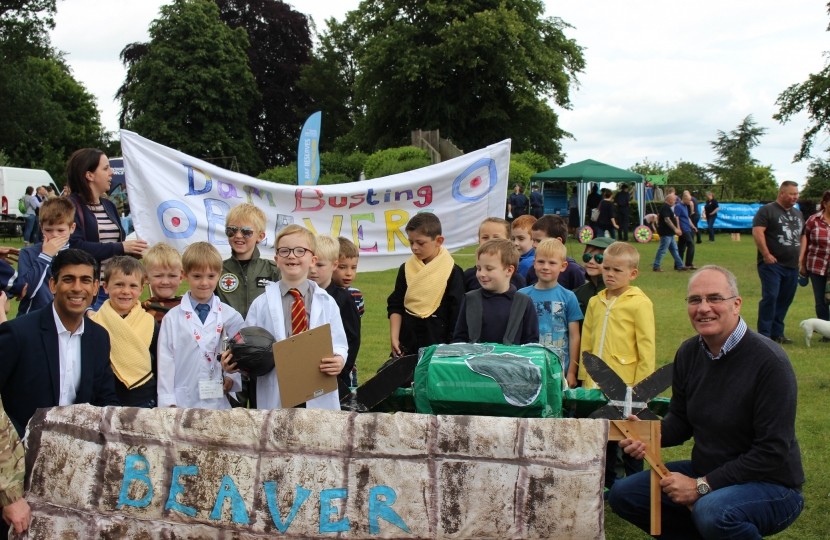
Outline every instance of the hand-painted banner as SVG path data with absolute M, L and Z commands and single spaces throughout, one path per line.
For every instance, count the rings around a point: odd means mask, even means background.
M 320 174 L 320 167 L 319 144 L 321 125 L 321 118 L 322 112 L 318 111 L 309 116 L 302 128 L 298 146 L 298 158 L 297 162 L 298 172 L 298 185 L 305 185 L 307 186 L 316 185 Z
M 29 540 L 64 538 L 271 538 L 279 536 L 313 539 L 331 538 L 532 539 L 587 540 L 604 538 L 602 489 L 609 424 L 603 420 L 545 419 L 336 412 L 318 409 L 246 410 L 102 408 L 80 405 L 39 410 L 28 426 L 26 496 L 33 513 Z
M 757 212 L 765 204 L 757 203 L 752 204 L 734 203 L 719 203 L 719 208 L 716 214 L 716 218 L 714 226 L 715 229 L 751 229 L 754 216 Z M 704 230 L 708 225 L 705 221 L 701 220 L 697 226 Z M 699 203 L 698 210 L 702 216 L 704 211 L 705 203 Z
M 398 267 L 411 254 L 405 228 L 407 221 L 417 212 L 433 212 L 441 219 L 445 241 L 444 246 L 451 251 L 477 243 L 478 226 L 487 217 L 505 217 L 510 151 L 510 139 L 445 162 L 405 173 L 354 183 L 308 187 L 277 184 L 229 171 L 153 142 L 123 129 L 121 139 L 131 211 L 137 235 L 151 244 L 164 241 L 181 251 L 194 241 L 210 241 L 225 256 L 231 252 L 224 230 L 226 214 L 231 207 L 244 202 L 253 203 L 262 209 L 267 216 L 266 237 L 259 246 L 263 257 L 273 257 L 275 236 L 280 229 L 292 223 L 302 225 L 317 233 L 350 238 L 361 250 L 359 271 L 376 271 Z

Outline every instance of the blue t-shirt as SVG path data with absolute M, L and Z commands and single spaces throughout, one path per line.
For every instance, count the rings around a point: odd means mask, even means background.
M 533 267 L 535 256 L 535 247 L 523 255 L 521 255 L 517 271 L 522 277 L 526 277 L 528 270 Z
M 529 286 L 519 291 L 530 296 L 535 305 L 540 329 L 540 343 L 545 346 L 551 348 L 562 360 L 564 372 L 563 376 L 567 375 L 570 362 L 569 353 L 569 334 L 568 327 L 569 323 L 582 320 L 584 317 L 579 307 L 578 300 L 573 292 L 558 285 L 550 289 L 538 289 L 534 286 Z
M 689 216 L 688 209 L 685 204 L 681 203 L 677 203 L 674 207 L 674 211 L 680 223 L 680 227 L 682 232 L 691 232 L 692 230 L 690 221 Z

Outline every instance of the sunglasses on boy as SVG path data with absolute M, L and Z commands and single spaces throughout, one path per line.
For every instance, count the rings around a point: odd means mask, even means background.
M 592 257 L 596 262 L 598 264 L 602 264 L 605 256 L 601 253 L 593 254 L 587 253 L 583 253 L 582 258 L 583 262 L 587 263 L 591 261 Z
M 254 230 L 250 227 L 246 227 L 226 226 L 225 231 L 226 235 L 230 238 L 235 236 L 237 232 L 241 231 L 243 238 L 251 238 L 254 234 Z

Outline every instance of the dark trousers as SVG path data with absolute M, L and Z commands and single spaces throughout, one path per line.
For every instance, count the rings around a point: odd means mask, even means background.
M 794 522 L 803 510 L 804 502 L 803 496 L 797 491 L 780 485 L 761 482 L 751 482 L 744 484 L 732 485 L 712 491 L 698 500 L 691 512 L 685 505 L 674 503 L 664 492 L 661 498 L 662 540 L 711 539 L 758 539 L 781 532 Z M 609 504 L 614 513 L 648 533 L 650 525 L 650 470 L 617 481 L 609 494 Z M 698 476 L 691 466 L 691 460 L 666 463 L 668 470 L 693 478 Z
M 619 227 L 619 237 L 621 241 L 629 241 L 628 234 L 630 222 L 629 207 L 620 207 L 619 210 L 617 220 Z
M 692 222 L 697 230 L 695 233 L 696 235 L 696 239 L 697 243 L 701 243 L 702 242 L 701 238 L 700 229 L 698 225 L 699 223 L 700 218 L 700 214 L 701 213 L 697 212 L 691 217 Z
M 685 266 L 692 266 L 694 261 L 695 249 L 695 242 L 692 230 L 687 232 L 683 232 L 679 239 L 678 246 L 678 252 L 681 259 L 683 260 L 685 252 Z
M 827 275 L 822 276 L 818 274 L 809 273 L 809 276 L 814 294 L 816 317 L 822 320 L 830 321 L 830 309 L 825 303 L 824 299 L 827 280 Z
M 629 455 L 622 451 L 617 442 L 610 442 L 607 446 L 605 469 L 605 487 L 610 489 L 618 479 L 633 475 L 644 470 L 644 461 L 633 458 Z M 618 476 L 618 472 L 622 472 L 622 476 Z
M 611 223 L 606 224 L 596 223 L 596 232 L 595 237 L 599 238 L 604 237 L 606 231 L 608 231 L 609 235 L 612 239 L 616 239 L 616 230 Z
M 798 269 L 785 267 L 777 263 L 768 264 L 764 263 L 757 266 L 762 288 L 762 298 L 759 303 L 758 316 L 758 333 L 771 338 L 784 336 L 784 322 L 786 314 L 794 298 L 797 289 Z
M 544 214 L 544 208 L 542 207 L 531 207 L 530 214 L 538 219 L 542 217 Z
M 708 231 L 709 235 L 709 240 L 713 242 L 715 241 L 714 226 L 715 221 L 717 216 L 713 215 L 711 216 L 707 216 Z

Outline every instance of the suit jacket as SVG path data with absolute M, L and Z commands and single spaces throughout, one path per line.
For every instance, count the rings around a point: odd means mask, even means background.
M 51 303 L 46 307 L 0 325 L 0 394 L 7 413 L 18 433 L 22 437 L 28 422 L 38 408 L 59 406 L 60 376 L 59 342 Z M 75 404 L 88 403 L 96 406 L 119 405 L 114 388 L 114 378 L 110 362 L 110 341 L 108 332 L 101 326 L 86 318 L 84 332 L 81 338 L 81 382 L 76 395 Z

